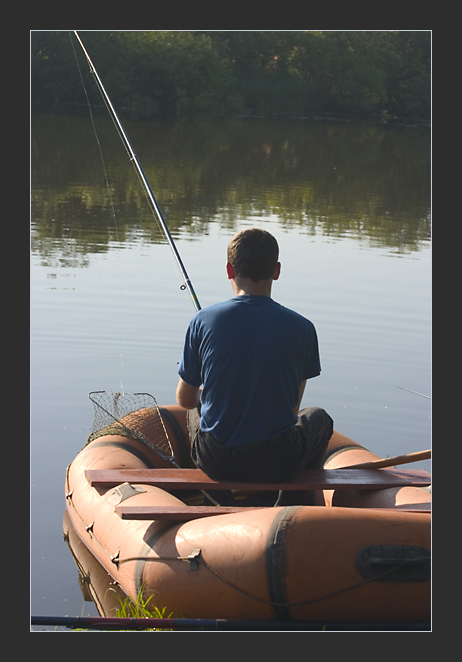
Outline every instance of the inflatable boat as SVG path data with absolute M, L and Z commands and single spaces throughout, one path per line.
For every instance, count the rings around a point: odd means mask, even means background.
M 96 431 L 67 469 L 65 484 L 66 509 L 65 530 L 70 520 L 80 540 L 125 594 L 135 599 L 140 591 L 149 604 L 179 618 L 199 618 L 319 622 L 431 622 L 431 555 L 430 474 L 423 470 L 366 468 L 380 458 L 336 430 L 330 441 L 322 471 L 306 471 L 290 483 L 274 485 L 219 483 L 208 478 L 193 466 L 184 410 L 174 405 L 158 407 L 164 431 L 171 443 L 175 466 L 127 427 L 111 426 Z M 290 505 L 277 505 L 280 493 L 308 496 Z M 222 495 L 229 494 L 229 501 L 223 504 Z

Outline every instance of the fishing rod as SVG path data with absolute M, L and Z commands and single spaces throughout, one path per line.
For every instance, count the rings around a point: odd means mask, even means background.
M 428 630 L 431 625 L 427 622 L 371 622 L 309 621 L 245 620 L 174 618 L 108 617 L 49 617 L 31 616 L 31 626 L 59 626 L 71 629 L 118 630 L 144 630 L 151 629 L 246 631 L 278 631 L 282 630 L 303 631 L 339 630 L 343 631 L 362 630 L 393 630 Z
M 88 54 L 77 31 L 73 31 L 84 53 L 90 68 L 90 73 L 93 74 L 98 87 L 115 124 L 122 141 L 146 191 L 151 206 L 156 216 L 169 243 L 181 272 L 184 280 L 184 284 L 180 289 L 187 289 L 190 295 L 197 312 L 201 307 L 193 287 L 170 233 L 144 172 L 113 106 L 108 95 Z
M 412 390 L 408 389 L 398 386 L 395 387 L 398 388 L 402 390 L 404 390 L 411 393 L 416 394 L 425 398 L 430 399 L 431 399 L 431 397 L 417 392 Z

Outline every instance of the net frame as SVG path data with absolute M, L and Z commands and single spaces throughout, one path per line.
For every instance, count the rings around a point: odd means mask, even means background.
M 126 435 L 137 440 L 153 449 L 160 457 L 177 468 L 181 468 L 176 459 L 168 434 L 155 398 L 150 393 L 126 393 L 107 391 L 94 391 L 89 393 L 89 398 L 92 402 L 94 407 L 94 419 L 90 439 L 100 436 L 102 431 L 118 432 L 113 424 L 118 424 Z

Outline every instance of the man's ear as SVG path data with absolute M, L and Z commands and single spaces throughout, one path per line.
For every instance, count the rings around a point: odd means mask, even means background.
M 227 262 L 226 266 L 226 270 L 228 279 L 234 279 L 235 275 L 234 269 L 232 265 L 228 262 Z
M 273 273 L 273 280 L 278 280 L 280 275 L 281 268 L 281 264 L 282 263 L 278 262 Z

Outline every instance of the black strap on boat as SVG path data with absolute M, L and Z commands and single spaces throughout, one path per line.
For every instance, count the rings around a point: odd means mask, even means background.
M 298 510 L 299 506 L 292 506 L 281 509 L 274 519 L 270 530 L 267 542 L 266 560 L 267 568 L 267 577 L 271 600 L 277 619 L 284 621 L 291 621 L 292 619 L 289 608 L 285 605 L 288 601 L 286 596 L 285 577 L 287 568 L 286 559 L 286 546 L 285 541 L 287 529 L 294 514 Z
M 139 556 L 133 559 L 136 563 L 134 570 L 134 577 L 135 593 L 137 596 L 143 585 L 143 575 L 149 553 L 153 551 L 155 544 L 162 535 L 174 527 L 179 527 L 182 523 L 171 521 L 155 531 L 145 542 L 142 549 L 139 554 Z

